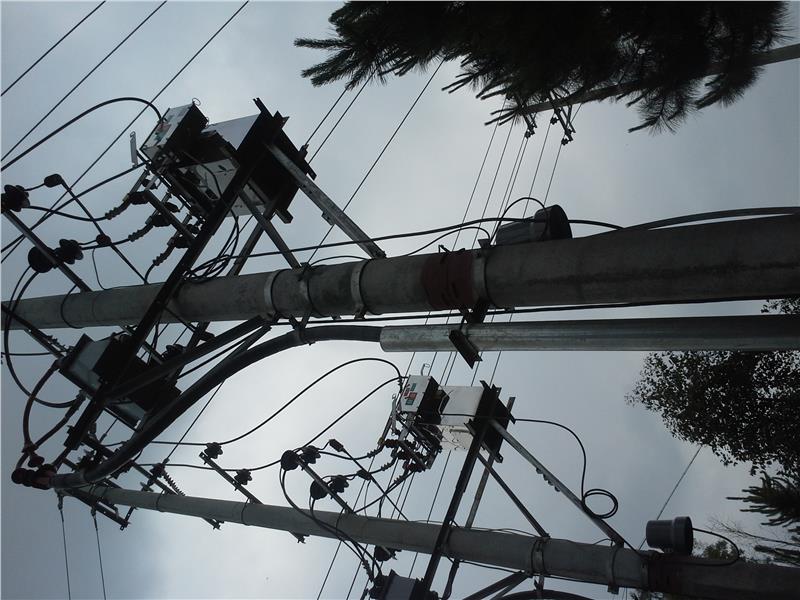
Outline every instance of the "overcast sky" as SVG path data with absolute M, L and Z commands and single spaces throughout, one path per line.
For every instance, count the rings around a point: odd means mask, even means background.
M 626 133 L 639 120 L 635 111 L 609 103 L 583 106 L 576 120 L 575 142 L 563 148 L 554 171 L 559 137 L 554 127 L 544 145 L 548 114 L 526 146 L 511 198 L 529 193 L 562 206 L 570 217 L 629 224 L 696 212 L 746 207 L 798 205 L 800 139 L 797 61 L 767 67 L 756 85 L 732 108 L 708 108 L 671 134 Z M 645 356 L 639 352 L 503 353 L 493 382 L 516 399 L 516 416 L 554 420 L 575 429 L 589 453 L 587 487 L 606 487 L 619 498 L 620 511 L 610 522 L 635 545 L 697 448 L 670 437 L 659 416 L 625 404 Z M 99 523 L 108 596 L 126 598 L 316 598 L 336 542 L 318 539 L 299 545 L 289 534 L 227 524 L 217 532 L 198 519 L 137 511 L 125 532 L 101 518 Z M 337 86 L 314 89 L 299 73 L 323 55 L 292 47 L 295 37 L 325 35 L 328 16 L 339 4 L 252 2 L 156 101 L 162 111 L 197 99 L 212 123 L 255 113 L 254 97 L 291 118 L 284 129 L 298 146 L 303 143 L 342 89 Z M 347 211 L 369 235 L 379 236 L 460 222 L 493 129 L 482 124 L 500 102 L 479 102 L 467 91 L 449 95 L 439 90 L 457 73 L 455 64 L 443 67 Z M 87 107 L 109 98 L 128 95 L 151 98 L 240 4 L 173 2 L 166 5 L 51 115 L 19 148 L 24 148 Z M 67 594 L 60 524 L 54 493 L 12 486 L 9 477 L 21 446 L 22 396 L 2 369 L 2 597 L 7 598 L 61 598 Z M 406 371 L 409 354 L 383 355 L 373 344 L 327 343 L 285 352 L 246 369 L 228 381 L 186 439 L 216 441 L 244 431 L 329 368 L 355 357 L 384 356 Z M 108 2 L 2 99 L 3 154 L 157 4 Z M 430 75 L 417 73 L 366 89 L 313 163 L 319 186 L 343 206 Z M 368 363 L 344 369 L 311 392 L 266 429 L 227 449 L 219 461 L 226 467 L 257 466 L 302 443 L 393 372 L 388 366 Z M 139 110 L 139 106 L 118 104 L 94 113 L 3 173 L 3 183 L 32 186 L 56 171 L 72 182 Z M 2 88 L 94 6 L 85 3 L 2 2 Z M 739 512 L 740 504 L 725 499 L 753 483 L 747 465 L 725 468 L 707 449 L 702 451 L 663 516 L 689 515 L 702 528 L 713 516 L 756 527 L 759 519 Z M 507 448 L 501 472 L 553 536 L 592 542 L 604 536 Z M 103 596 L 92 521 L 86 506 L 67 499 L 65 513 L 73 598 Z M 498 130 L 467 217 L 498 213 L 522 139 L 522 126 L 512 130 L 502 164 L 500 160 L 509 125 Z M 543 426 L 518 424 L 512 432 L 574 489 L 579 488 L 580 452 L 569 435 Z M 374 447 L 390 408 L 392 388 L 386 387 L 332 432 L 355 454 Z M 757 313 L 760 302 L 575 312 L 573 318 Z M 290 225 L 277 224 L 291 247 L 317 243 L 328 228 L 311 202 L 299 193 L 290 210 L 296 218 Z M 214 473 L 175 468 L 170 472 L 187 494 L 239 500 L 237 493 Z M 490 484 L 475 525 L 527 528 L 524 520 L 496 487 Z M 413 519 L 426 518 L 444 462 L 443 455 L 431 471 L 417 476 L 403 511 Z M 76 188 L 80 189 L 130 166 L 128 133 Z M 53 218 L 38 231 L 50 245 L 67 236 L 84 242 L 96 236 L 90 225 Z M 344 598 L 357 568 L 354 556 L 341 552 L 323 597 Z M 106 287 L 136 283 L 130 271 L 110 252 L 96 253 L 101 283 Z M 453 597 L 461 597 L 501 577 L 502 573 L 465 565 L 456 581 Z M 133 182 L 132 175 L 86 197 L 89 208 L 99 214 L 118 203 Z M 125 251 L 143 271 L 163 247 L 166 235 L 157 231 Z M 285 505 L 274 470 L 257 473 L 249 487 L 263 502 Z M 7 298 L 25 266 L 26 247 L 2 264 L 3 299 Z M 134 208 L 106 228 L 114 240 L 138 228 L 149 211 Z M 36 279 L 27 297 L 68 292 L 69 284 L 56 272 Z M 432 518 L 442 518 L 463 455 L 454 452 Z M 39 357 L 15 360 L 23 379 L 32 386 L 50 362 Z M 414 356 L 411 373 L 433 362 L 432 374 L 441 381 L 447 356 Z M 71 398 L 76 390 L 56 377 L 41 394 L 52 401 Z M 606 588 L 555 581 L 548 586 L 606 599 Z M 309 481 L 295 471 L 287 478 L 292 496 L 304 505 Z M 390 256 L 416 249 L 419 240 L 400 240 L 383 244 Z M 468 386 L 473 376 L 458 358 L 449 383 Z M 57 417 L 36 406 L 33 431 L 45 431 Z M 265 271 L 284 266 L 276 258 L 253 259 L 247 271 Z M 98 285 L 88 255 L 74 267 L 94 288 Z M 312 153 L 345 106 L 342 102 L 310 144 Z M 413 556 L 403 552 L 388 566 L 407 576 Z M 199 409 L 199 405 L 163 435 L 175 440 Z M 172 461 L 199 464 L 196 447 L 176 451 Z M 34 205 L 49 205 L 58 196 L 45 188 L 30 194 Z M 497 354 L 487 353 L 475 380 L 490 378 Z M 12 334 L 12 350 L 22 352 L 38 348 L 21 334 Z M 140 143 L 154 124 L 148 112 L 134 126 Z M 160 461 L 166 447 L 153 447 L 143 454 L 144 461 Z M 56 331 L 63 343 L 73 344 L 81 332 Z M 333 475 L 342 465 L 323 461 L 319 470 Z M 57 455 L 63 436 L 56 436 L 45 456 Z M 421 556 L 412 573 L 421 578 L 428 559 Z M 17 233 L 3 220 L 3 244 Z M 98 328 L 84 332 L 98 340 L 111 330 Z M 433 588 L 441 591 L 447 567 L 442 567 Z M 589 235 L 597 230 L 576 225 L 575 235 Z M 360 572 L 353 593 L 359 595 L 366 579 Z M 792 28 L 797 31 L 797 4 L 792 5 Z M 123 439 L 124 430 L 117 426 L 109 439 Z M 461 236 L 459 246 L 471 244 L 473 235 Z M 127 477 L 124 484 L 136 488 L 140 479 Z M 164 337 L 177 336 L 181 328 L 170 327 Z M 318 508 L 336 510 L 334 503 L 322 501 Z M 472 486 L 462 506 L 469 510 Z M 212 257 L 223 236 L 206 253 Z M 31 223 L 39 214 L 22 214 Z

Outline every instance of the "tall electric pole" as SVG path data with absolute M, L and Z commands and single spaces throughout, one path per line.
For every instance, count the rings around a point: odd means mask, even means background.
M 578 581 L 723 600 L 794 600 L 800 585 L 800 569 L 764 564 L 739 562 L 721 567 L 718 561 L 689 557 L 674 557 L 617 547 L 609 547 L 552 538 L 452 527 L 443 553 L 450 557 L 521 571 L 529 576 L 540 575 L 553 576 Z M 97 486 L 81 490 L 92 497 L 109 501 L 114 504 L 290 532 L 296 534 L 335 538 L 339 532 L 360 543 L 416 552 L 432 553 L 440 529 L 439 525 L 395 520 L 315 510 L 313 514 L 292 508 L 176 495 L 168 495 Z M 329 527 L 323 527 L 315 519 Z
M 324 266 L 216 278 L 201 284 L 185 283 L 169 304 L 171 312 L 163 314 L 161 322 L 246 320 L 254 316 L 294 318 L 471 309 L 480 304 L 500 308 L 617 303 L 676 303 L 690 301 L 752 299 L 800 295 L 800 215 L 790 215 L 649 230 L 633 229 L 573 239 L 489 247 L 485 249 L 361 261 Z M 162 289 L 160 283 L 99 291 L 21 300 L 16 309 L 17 315 L 41 328 L 82 327 L 136 323 Z M 10 326 L 22 328 L 17 321 Z

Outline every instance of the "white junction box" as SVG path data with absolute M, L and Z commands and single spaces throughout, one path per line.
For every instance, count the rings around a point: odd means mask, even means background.
M 442 446 L 453 449 L 467 449 L 470 445 L 473 437 L 467 425 L 470 419 L 476 415 L 482 398 L 486 390 L 481 386 L 440 386 L 431 376 L 409 376 L 399 401 L 398 412 L 408 417 L 413 416 L 413 423 L 418 426 L 437 429 L 441 435 Z

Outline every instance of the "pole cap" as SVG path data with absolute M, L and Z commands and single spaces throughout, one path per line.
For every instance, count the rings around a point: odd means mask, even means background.
M 658 548 L 664 551 L 684 555 L 691 554 L 693 547 L 693 527 L 690 517 L 677 517 L 671 520 L 652 520 L 647 522 L 646 529 L 646 542 L 652 548 Z

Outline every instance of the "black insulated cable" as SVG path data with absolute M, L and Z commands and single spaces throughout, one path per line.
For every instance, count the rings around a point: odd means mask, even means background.
M 103 0 L 53 44 L 36 60 L 5 89 L 0 92 L 0 96 L 2 96 L 12 88 L 32 70 L 52 51 L 100 8 L 105 4 L 105 0 Z

